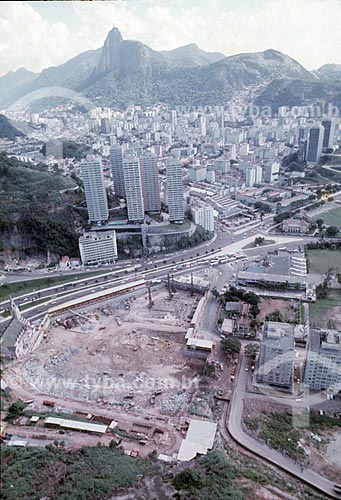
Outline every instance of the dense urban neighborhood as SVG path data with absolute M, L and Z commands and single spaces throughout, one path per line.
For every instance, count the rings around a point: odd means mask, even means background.
M 289 57 L 274 50 L 228 57 L 189 46 L 159 52 L 133 40 L 124 40 L 118 28 L 112 28 L 101 50 L 86 52 L 60 66 L 44 69 L 38 76 L 23 69 L 0 76 L 0 291 L 2 495 L 4 499 L 123 499 L 249 499 L 297 500 L 341 498 L 341 121 L 335 100 L 306 93 L 302 101 L 270 99 L 272 84 L 283 76 L 290 83 L 334 85 L 338 89 L 339 77 L 310 72 Z M 218 76 L 225 72 L 228 84 L 218 87 Z

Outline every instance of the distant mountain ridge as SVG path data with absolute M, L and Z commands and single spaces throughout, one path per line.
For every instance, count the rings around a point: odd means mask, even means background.
M 102 48 L 82 53 L 61 65 L 45 69 L 38 76 L 24 70 L 0 77 L 0 107 L 7 106 L 20 97 L 30 92 L 51 86 L 62 86 L 82 93 L 96 105 L 100 105 L 124 108 L 129 104 L 151 105 L 157 102 L 173 105 L 199 105 L 226 104 L 240 92 L 253 87 L 253 98 L 258 98 L 262 95 L 262 102 L 277 102 L 275 81 L 281 81 L 278 90 L 281 94 L 281 99 L 285 99 L 285 90 L 295 86 L 314 89 L 310 94 L 316 99 L 337 94 L 337 88 L 332 92 L 328 91 L 330 72 L 338 74 L 338 68 L 327 69 L 323 67 L 313 73 L 307 70 L 295 60 L 278 51 L 270 49 L 263 52 L 239 54 L 227 57 L 220 53 L 203 51 L 194 43 L 168 51 L 156 51 L 141 42 L 133 40 L 124 40 L 119 30 L 115 27 L 109 32 Z M 288 96 L 298 100 L 294 105 L 301 105 L 306 98 L 304 92 L 289 92 Z M 7 81 L 12 81 L 14 85 L 8 85 Z M 318 80 L 321 85 L 314 85 Z M 13 93 L 8 87 L 13 87 Z
M 325 64 L 313 72 L 316 74 L 318 78 L 324 79 L 335 80 L 340 80 L 341 82 L 341 65 L 339 64 Z

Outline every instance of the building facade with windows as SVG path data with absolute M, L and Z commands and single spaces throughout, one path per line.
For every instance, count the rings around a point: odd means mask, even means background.
M 308 350 L 308 354 L 305 375 L 305 384 L 314 390 L 325 390 L 330 389 L 334 392 L 338 392 L 341 387 L 341 332 L 335 330 L 311 329 Z
M 117 258 L 116 231 L 104 232 L 94 232 L 84 233 L 79 239 L 79 248 L 83 265 L 113 264 Z
M 182 181 L 182 169 L 181 164 L 179 160 L 170 158 L 166 163 L 167 198 L 169 214 L 169 222 L 182 223 L 184 219 L 184 201 Z
M 159 183 L 158 170 L 157 159 L 156 155 L 150 152 L 146 151 L 139 159 L 140 165 L 142 186 L 142 190 L 144 205 L 144 211 L 148 213 L 151 212 L 160 212 L 161 208 L 160 193 L 160 187 Z
M 306 153 L 306 160 L 308 164 L 313 164 L 318 163 L 321 157 L 322 153 L 323 144 L 324 138 L 324 128 L 321 124 L 320 126 L 312 127 L 309 132 Z
M 108 220 L 109 216 L 108 205 L 103 173 L 101 162 L 91 157 L 87 157 L 85 161 L 81 165 L 81 171 L 85 194 L 88 213 L 88 218 L 89 222 L 93 222 L 100 223 Z
M 257 367 L 255 371 L 256 379 L 257 383 L 271 385 L 288 390 L 292 388 L 293 377 L 294 355 L 294 345 L 295 339 L 294 326 L 290 324 L 271 322 L 265 322 L 264 326 Z
M 132 153 L 126 153 L 123 158 L 123 166 L 124 178 L 128 216 L 129 221 L 135 223 L 144 221 L 144 207 L 142 191 L 142 186 L 141 175 L 138 157 Z
M 206 205 L 199 205 L 191 207 L 191 211 L 193 218 L 194 223 L 203 227 L 207 231 L 214 232 L 214 212 L 213 207 L 205 204 Z
M 121 198 L 126 198 L 123 168 L 123 158 L 122 149 L 119 144 L 113 144 L 110 149 L 110 158 L 115 195 Z

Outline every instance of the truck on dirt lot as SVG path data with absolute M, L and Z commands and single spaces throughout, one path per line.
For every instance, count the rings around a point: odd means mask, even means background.
M 47 400 L 43 400 L 43 405 L 50 407 L 55 407 L 56 403 L 53 401 Z

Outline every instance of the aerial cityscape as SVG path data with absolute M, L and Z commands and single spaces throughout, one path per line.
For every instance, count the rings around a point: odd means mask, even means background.
M 212 0 L 210 4 L 188 0 L 125 0 L 89 2 L 4 2 L 0 18 L 0 307 L 1 385 L 1 496 L 9 500 L 254 500 L 280 500 L 341 499 L 341 39 L 337 21 L 341 16 L 339 0 Z

